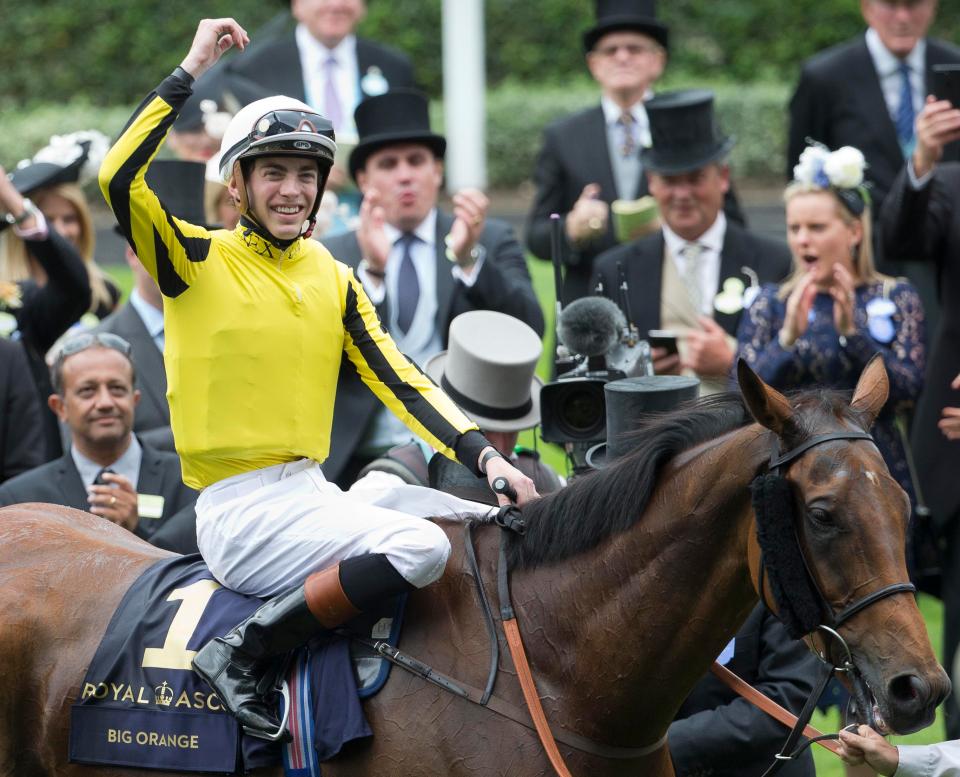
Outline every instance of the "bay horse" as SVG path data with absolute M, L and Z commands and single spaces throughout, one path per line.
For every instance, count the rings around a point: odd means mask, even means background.
M 740 394 L 710 399 L 648 423 L 639 449 L 607 468 L 522 508 L 527 533 L 512 540 L 509 554 L 514 608 L 550 725 L 609 746 L 642 748 L 661 740 L 683 699 L 743 622 L 766 585 L 759 574 L 755 518 L 748 485 L 766 470 L 774 447 L 786 452 L 825 434 L 856 438 L 823 440 L 798 455 L 784 470 L 795 500 L 797 536 L 811 574 L 828 605 L 836 612 L 865 597 L 870 603 L 838 627 L 888 729 L 906 734 L 929 724 L 950 686 L 932 651 L 915 599 L 903 590 L 872 602 L 871 593 L 907 580 L 904 550 L 908 503 L 871 440 L 862 438 L 888 397 L 888 382 L 882 363 L 876 358 L 863 371 L 852 398 L 829 392 L 801 394 L 788 400 L 740 364 Z M 101 519 L 64 508 L 30 505 L 0 511 L 0 773 L 2 777 L 42 775 L 146 775 L 152 772 L 67 764 L 68 717 L 86 668 L 116 604 L 136 576 L 164 554 Z M 382 775 L 413 777 L 528 777 L 552 773 L 535 733 L 394 667 L 386 688 L 364 706 L 376 736 L 352 745 L 322 768 L 331 777 Z M 451 677 L 482 688 L 491 654 L 472 578 L 464 561 L 463 526 L 445 522 L 455 549 L 442 580 L 410 597 L 401 648 Z M 635 760 L 611 760 L 560 744 L 573 775 L 667 777 L 674 772 L 666 746 Z M 494 593 L 500 528 L 488 524 L 475 529 L 479 567 L 487 590 Z M 511 660 L 503 653 L 494 695 L 516 706 L 524 705 Z M 834 653 L 836 641 L 818 647 Z

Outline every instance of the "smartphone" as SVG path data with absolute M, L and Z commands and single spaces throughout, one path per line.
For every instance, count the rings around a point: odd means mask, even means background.
M 932 76 L 928 91 L 939 100 L 948 100 L 955 108 L 960 107 L 960 64 L 938 64 L 932 66 Z
M 669 330 L 648 330 L 647 340 L 652 348 L 665 348 L 668 355 L 678 353 L 677 342 L 678 337 L 676 332 Z

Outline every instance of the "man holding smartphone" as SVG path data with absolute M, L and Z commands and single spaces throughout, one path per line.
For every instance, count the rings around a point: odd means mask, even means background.
M 960 441 L 951 434 L 956 408 L 960 407 L 960 306 L 945 306 L 934 334 L 924 390 L 916 410 L 912 430 L 912 445 L 919 485 L 934 521 L 947 541 L 942 564 L 941 596 L 944 602 L 944 666 L 950 670 L 955 691 L 945 702 L 947 735 L 951 739 L 960 738 L 960 713 L 956 693 L 960 679 L 956 657 L 960 643 L 960 492 L 955 483 L 960 466 Z M 960 140 L 960 107 L 930 96 L 916 120 L 917 143 L 910 160 L 894 182 L 879 222 L 881 239 L 886 255 L 913 262 L 923 262 L 938 280 L 938 293 L 942 300 L 957 300 L 960 295 L 960 186 L 960 161 L 945 161 L 947 146 Z
M 727 218 L 722 207 L 730 185 L 730 170 L 725 160 L 735 140 L 719 133 L 714 116 L 712 91 L 686 90 L 658 95 L 646 103 L 653 144 L 640 153 L 650 191 L 660 210 L 662 227 L 655 233 L 607 251 L 597 258 L 591 288 L 601 287 L 603 294 L 620 303 L 621 273 L 627 284 L 627 299 L 633 322 L 650 340 L 656 374 L 687 374 L 701 378 L 701 395 L 726 390 L 736 348 L 735 335 L 742 311 L 752 299 L 749 289 L 759 283 L 778 281 L 789 272 L 791 258 L 785 243 L 754 235 Z

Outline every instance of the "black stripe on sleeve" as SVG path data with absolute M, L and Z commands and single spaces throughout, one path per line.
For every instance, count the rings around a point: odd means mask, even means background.
M 176 117 L 176 113 L 171 111 L 157 126 L 153 128 L 141 144 L 137 147 L 120 167 L 109 183 L 110 203 L 121 230 L 131 246 L 136 246 L 130 215 L 130 190 L 134 179 L 159 146 Z
M 177 273 L 169 255 L 169 249 L 154 227 L 153 233 L 154 239 L 154 251 L 158 285 L 163 295 L 169 298 L 175 298 L 187 290 L 188 285 Z
M 358 307 L 356 292 L 352 283 L 347 283 L 346 306 L 343 320 L 345 327 L 367 364 L 382 383 L 386 387 L 394 394 L 408 412 L 413 416 L 439 440 L 452 450 L 461 436 L 460 431 L 432 406 L 428 400 L 414 387 L 403 381 L 386 359 L 367 329 Z

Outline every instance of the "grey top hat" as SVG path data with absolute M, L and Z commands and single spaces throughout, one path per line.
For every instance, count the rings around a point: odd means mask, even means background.
M 607 442 L 591 447 L 585 456 L 587 464 L 596 469 L 601 469 L 636 448 L 639 442 L 634 432 L 643 418 L 651 413 L 671 411 L 683 402 L 697 398 L 700 381 L 693 377 L 666 375 L 627 378 L 610 382 L 604 386 L 607 432 Z
M 660 93 L 645 103 L 651 131 L 651 147 L 640 149 L 641 162 L 646 170 L 666 175 L 674 175 L 693 171 L 724 158 L 735 145 L 735 137 L 721 134 L 715 118 L 713 92 L 705 89 L 690 89 Z
M 534 330 L 522 321 L 506 314 L 487 310 L 478 310 L 461 314 L 452 321 L 449 330 L 448 349 L 432 357 L 425 365 L 425 371 L 469 417 L 485 430 L 500 432 L 520 431 L 537 425 L 540 421 L 540 381 L 534 374 L 542 349 L 541 340 Z

